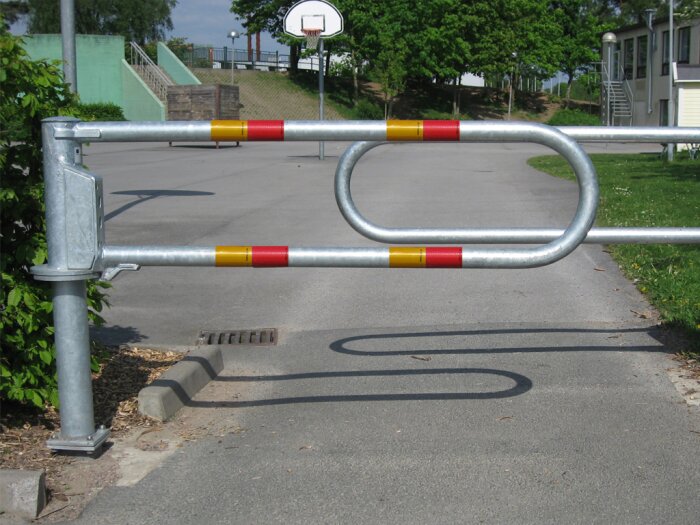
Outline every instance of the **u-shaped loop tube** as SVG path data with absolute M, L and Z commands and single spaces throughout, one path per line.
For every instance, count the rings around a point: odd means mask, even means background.
M 462 267 L 481 268 L 524 268 L 541 266 L 553 263 L 569 254 L 583 241 L 594 222 L 598 201 L 598 186 L 595 170 L 588 156 L 575 141 L 555 128 L 541 124 L 527 123 L 473 122 L 460 122 L 460 142 L 533 142 L 549 147 L 563 156 L 573 168 L 579 187 L 579 198 L 576 212 L 570 224 L 560 236 L 545 245 L 529 248 L 462 249 Z M 503 243 L 502 236 L 496 237 L 489 234 L 490 229 L 387 228 L 374 224 L 361 215 L 353 201 L 350 186 L 353 169 L 361 157 L 370 150 L 387 142 L 356 142 L 345 151 L 338 164 L 335 177 L 335 197 L 342 215 L 353 228 L 367 238 L 385 243 L 418 244 L 436 244 Z M 523 229 L 513 228 L 514 233 Z

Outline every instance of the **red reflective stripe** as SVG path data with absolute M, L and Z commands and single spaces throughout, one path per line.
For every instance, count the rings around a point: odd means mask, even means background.
M 252 246 L 252 267 L 288 267 L 288 246 Z
M 423 120 L 423 141 L 458 141 L 460 138 L 460 123 L 456 120 Z
M 247 140 L 252 141 L 280 141 L 284 140 L 284 120 L 249 120 L 247 123 Z
M 431 268 L 462 268 L 462 247 L 426 247 L 426 267 Z

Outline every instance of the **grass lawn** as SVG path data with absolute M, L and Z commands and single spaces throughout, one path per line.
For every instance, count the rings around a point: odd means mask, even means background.
M 601 197 L 596 222 L 597 226 L 687 226 L 700 227 L 700 160 L 681 159 L 670 163 L 654 154 L 595 154 L 591 156 L 598 175 Z M 615 245 L 610 247 L 611 253 L 627 277 L 635 281 L 638 287 L 659 311 L 665 324 L 680 327 L 689 337 L 689 351 L 700 352 L 700 245 Z M 529 164 L 537 169 L 555 176 L 574 180 L 573 173 L 564 159 L 558 156 L 541 156 L 530 159 Z

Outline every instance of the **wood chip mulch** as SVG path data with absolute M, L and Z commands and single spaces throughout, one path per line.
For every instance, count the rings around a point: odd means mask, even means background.
M 137 400 L 138 392 L 183 357 L 182 353 L 157 351 L 145 349 L 124 347 L 105 349 L 106 357 L 103 361 L 99 372 L 93 374 L 93 393 L 96 425 L 103 424 L 111 429 L 111 436 L 118 437 L 135 427 L 151 427 L 160 423 L 138 413 Z M 59 415 L 53 408 L 48 408 L 43 414 L 37 414 L 14 407 L 2 407 L 0 414 L 0 469 L 22 469 L 45 470 L 48 490 L 61 467 L 75 460 L 71 455 L 55 454 L 46 448 L 46 440 L 61 427 Z

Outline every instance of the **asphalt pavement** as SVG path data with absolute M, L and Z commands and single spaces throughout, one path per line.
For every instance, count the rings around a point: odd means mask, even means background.
M 118 277 L 110 293 L 111 308 L 104 313 L 108 325 L 95 334 L 109 343 L 181 348 L 194 345 L 198 331 L 273 327 L 280 331 L 278 346 L 226 349 L 224 372 L 185 409 L 191 414 L 213 409 L 239 430 L 187 443 L 135 486 L 105 488 L 86 509 L 79 523 L 696 523 L 699 512 L 700 414 L 686 405 L 665 374 L 671 359 L 657 336 L 652 310 L 601 246 L 586 245 L 553 266 L 531 270 L 279 269 L 147 268 Z M 333 170 L 346 144 L 326 143 L 326 160 L 318 161 L 316 143 L 250 143 L 217 149 L 208 144 L 125 144 L 95 144 L 86 148 L 85 164 L 104 179 L 108 244 L 358 246 L 376 245 L 350 229 L 338 212 L 333 195 Z M 577 185 L 545 175 L 527 166 L 526 158 L 548 150 L 524 144 L 399 144 L 375 149 L 360 162 L 353 177 L 353 194 L 358 207 L 369 219 L 387 226 L 566 226 L 576 209 Z M 653 146 L 590 146 L 591 151 L 660 150 Z

